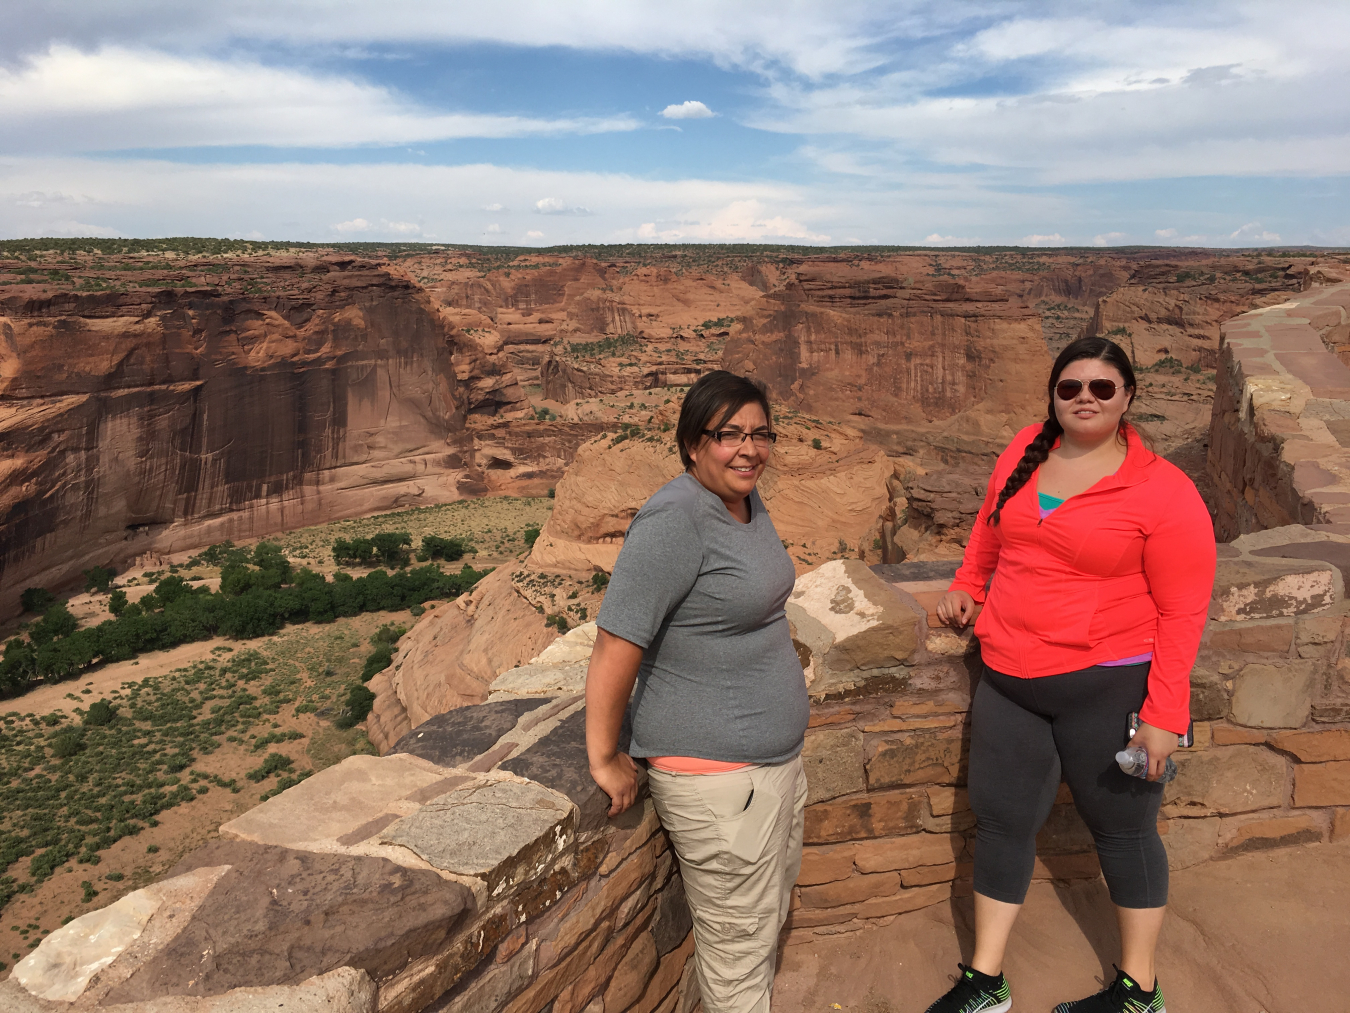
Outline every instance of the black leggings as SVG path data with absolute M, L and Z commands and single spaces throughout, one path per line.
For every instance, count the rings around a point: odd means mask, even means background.
M 1128 713 L 1139 710 L 1146 698 L 1149 664 L 1117 667 L 1095 667 L 1059 675 L 1027 679 L 1011 677 L 985 667 L 973 701 L 969 781 L 970 802 L 977 818 L 974 889 L 998 901 L 1019 904 L 1024 900 L 1034 868 L 1036 835 L 1050 813 L 1062 776 L 1070 789 L 1077 809 L 1092 834 L 1112 902 L 1124 908 L 1164 907 L 1168 888 L 1168 860 L 1156 826 L 1164 785 L 1125 775 L 1113 756 L 1126 742 Z

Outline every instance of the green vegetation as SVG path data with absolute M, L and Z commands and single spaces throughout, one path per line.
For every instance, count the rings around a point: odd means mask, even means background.
M 127 684 L 85 710 L 74 708 L 78 724 L 61 710 L 42 716 L 12 711 L 0 716 L 0 870 L 28 857 L 28 879 L 19 883 L 13 876 L 0 877 L 0 908 L 17 892 L 28 892 L 68 862 L 96 865 L 103 850 L 155 823 L 160 813 L 194 799 L 214 785 L 234 789 L 238 787 L 191 768 L 198 757 L 212 754 L 226 737 L 237 738 L 294 698 L 299 680 L 278 676 L 258 651 L 242 651 L 226 663 L 201 662 L 169 674 Z
M 27 588 L 21 595 L 21 606 L 24 612 L 44 613 L 57 602 L 56 596 L 44 588 Z
M 62 602 L 50 606 L 39 620 L 28 627 L 27 634 L 8 641 L 0 666 L 0 690 L 19 692 L 39 680 L 54 682 L 73 675 L 98 661 L 127 660 L 146 650 L 162 649 L 221 635 L 238 639 L 250 639 L 275 633 L 288 623 L 325 622 L 366 612 L 401 610 L 435 598 L 456 598 L 487 574 L 465 564 L 458 573 L 444 573 L 436 563 L 390 573 L 379 568 L 358 579 L 339 571 L 332 580 L 305 567 L 297 571 L 275 543 L 261 542 L 250 552 L 235 547 L 224 551 L 220 590 L 213 593 L 172 574 L 158 581 L 152 593 L 122 607 L 120 615 L 82 630 Z M 399 549 L 406 545 L 406 535 L 374 544 Z
M 361 683 L 367 683 L 379 672 L 387 668 L 392 662 L 394 645 L 406 632 L 406 628 L 387 623 L 380 627 L 370 638 L 370 642 L 374 649 L 365 660 L 360 677 Z
M 578 358 L 613 358 L 638 346 L 640 341 L 634 334 L 626 333 L 589 342 L 566 342 L 561 349 L 567 355 Z
M 821 450 L 823 445 L 822 446 L 822 441 L 818 438 L 813 438 L 811 442 L 812 448 L 816 450 Z

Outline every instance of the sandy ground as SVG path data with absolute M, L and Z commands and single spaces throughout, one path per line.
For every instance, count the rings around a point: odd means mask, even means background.
M 1350 948 L 1350 840 L 1243 856 L 1172 874 L 1170 909 L 1159 945 L 1158 974 L 1171 1013 L 1343 1013 L 1350 1008 L 1342 981 Z M 837 1008 L 865 1013 L 920 1013 L 950 986 L 959 961 L 969 960 L 973 949 L 971 899 L 967 897 L 895 918 L 889 925 L 789 944 L 782 955 L 774 996 L 774 1013 L 818 1013 Z M 1016 1011 L 1049 1010 L 1057 1003 L 1091 994 L 1113 979 L 1118 937 L 1104 882 L 1066 884 L 1033 883 L 1004 963 Z

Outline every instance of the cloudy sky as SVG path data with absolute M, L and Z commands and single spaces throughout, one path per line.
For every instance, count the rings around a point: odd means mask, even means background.
M 790 242 L 815 244 L 1350 245 L 1350 3 L 1325 3 L 1294 17 L 1277 2 L 1015 2 L 795 0 L 381 0 L 371 3 L 312 0 L 116 0 L 7 0 L 0 46 L 0 237 L 202 235 L 321 241 L 394 239 L 526 245 L 644 241 Z

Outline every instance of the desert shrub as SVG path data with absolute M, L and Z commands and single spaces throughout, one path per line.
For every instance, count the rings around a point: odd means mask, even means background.
M 294 765 L 291 758 L 281 753 L 273 752 L 268 754 L 260 766 L 249 771 L 245 775 L 249 780 L 257 783 L 279 771 L 288 770 Z
M 84 591 L 88 592 L 97 591 L 101 593 L 107 593 L 110 589 L 112 581 L 116 575 L 114 570 L 97 566 L 82 572 L 85 579 Z
M 45 613 L 57 600 L 56 596 L 44 588 L 34 588 L 30 587 L 23 591 L 20 599 L 23 612 Z
M 83 718 L 83 725 L 101 727 L 109 724 L 116 718 L 117 708 L 104 699 L 100 699 L 92 704 Z
M 56 732 L 51 738 L 50 745 L 53 756 L 59 759 L 72 757 L 84 750 L 85 746 L 83 733 L 80 729 L 70 728 Z
M 375 694 L 365 686 L 357 684 L 350 687 L 343 712 L 335 723 L 337 727 L 345 729 L 353 727 L 368 716 L 375 700 Z
M 590 582 L 594 591 L 599 592 L 603 590 L 609 582 L 609 578 L 607 574 L 602 571 L 598 571 L 592 575 Z
M 524 528 L 523 539 L 527 549 L 532 549 L 540 534 L 541 528 L 531 526 Z

